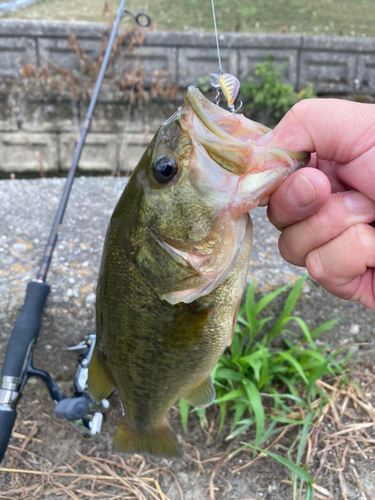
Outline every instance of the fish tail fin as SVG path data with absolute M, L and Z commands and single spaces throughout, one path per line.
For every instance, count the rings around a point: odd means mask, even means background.
M 182 458 L 182 452 L 175 435 L 172 430 L 167 421 L 165 421 L 157 428 L 145 433 L 138 433 L 129 429 L 123 416 L 119 421 L 115 438 L 113 444 L 113 451 L 129 454 L 136 453 L 146 453 L 154 456 L 166 458 Z

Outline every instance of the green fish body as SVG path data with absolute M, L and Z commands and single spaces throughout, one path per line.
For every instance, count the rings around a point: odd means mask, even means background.
M 269 130 L 243 117 L 238 121 L 236 116 L 212 104 L 193 86 L 186 93 L 184 105 L 159 129 L 131 177 L 114 211 L 107 231 L 97 289 L 97 343 L 89 369 L 89 392 L 97 402 L 117 388 L 123 409 L 114 442 L 114 450 L 127 453 L 148 453 L 155 456 L 172 457 L 181 456 L 180 447 L 166 419 L 167 411 L 180 397 L 197 407 L 206 407 L 214 401 L 215 393 L 210 373 L 232 338 L 246 279 L 251 250 L 252 224 L 248 211 L 272 191 L 295 169 L 307 163 L 309 155 L 268 148 L 257 147 L 254 141 Z

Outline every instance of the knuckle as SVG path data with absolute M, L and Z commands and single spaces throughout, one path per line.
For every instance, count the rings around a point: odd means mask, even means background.
M 321 248 L 316 248 L 318 249 L 313 250 L 307 254 L 305 261 L 307 270 L 311 277 L 319 283 L 323 281 L 326 276 L 325 267 L 323 261 L 322 251 Z
M 314 104 L 311 102 L 316 100 L 314 99 L 306 99 L 298 102 L 286 113 L 293 117 L 296 121 L 305 123 L 306 114 L 310 110 L 312 105 Z
M 267 209 L 267 215 L 272 224 L 278 229 L 281 230 L 285 227 L 285 217 L 284 212 L 282 208 L 279 203 L 272 201 L 276 198 L 272 198 L 271 194 L 270 202 Z
M 298 245 L 290 231 L 287 227 L 280 235 L 278 243 L 279 251 L 282 257 L 289 263 L 295 265 L 305 267 L 305 254 L 298 249 Z
M 361 223 L 359 224 L 355 224 L 349 227 L 346 231 L 347 242 L 351 251 L 354 255 L 361 254 L 367 254 L 369 251 L 372 252 L 374 247 L 374 232 L 370 225 L 365 224 Z
M 304 231 L 306 231 L 308 235 L 312 237 L 320 235 L 325 232 L 327 227 L 330 227 L 332 222 L 329 215 L 326 210 L 319 210 L 314 214 L 306 219 L 305 218 L 304 225 Z

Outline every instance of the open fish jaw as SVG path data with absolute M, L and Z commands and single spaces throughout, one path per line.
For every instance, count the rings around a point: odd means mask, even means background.
M 222 167 L 239 176 L 249 173 L 253 173 L 270 169 L 287 167 L 293 170 L 305 166 L 310 158 L 309 153 L 301 152 L 292 152 L 277 148 L 256 146 L 256 141 L 270 130 L 270 129 L 241 115 L 236 115 L 215 105 L 205 98 L 197 88 L 190 86 L 185 95 L 185 102 L 180 111 L 182 127 L 189 131 L 196 140 L 202 144 L 213 158 L 218 160 Z

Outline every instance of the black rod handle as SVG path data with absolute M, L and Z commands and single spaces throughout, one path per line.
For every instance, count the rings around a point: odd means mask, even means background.
M 17 379 L 21 379 L 32 346 L 36 340 L 39 334 L 41 322 L 41 316 L 46 299 L 50 290 L 50 286 L 43 282 L 30 282 L 27 286 L 26 294 L 23 306 L 12 330 L 5 357 L 2 370 L 2 377 L 6 376 L 13 377 Z
M 15 410 L 12 408 L 0 405 L 0 463 L 3 458 L 7 448 L 16 417 L 17 414 Z

